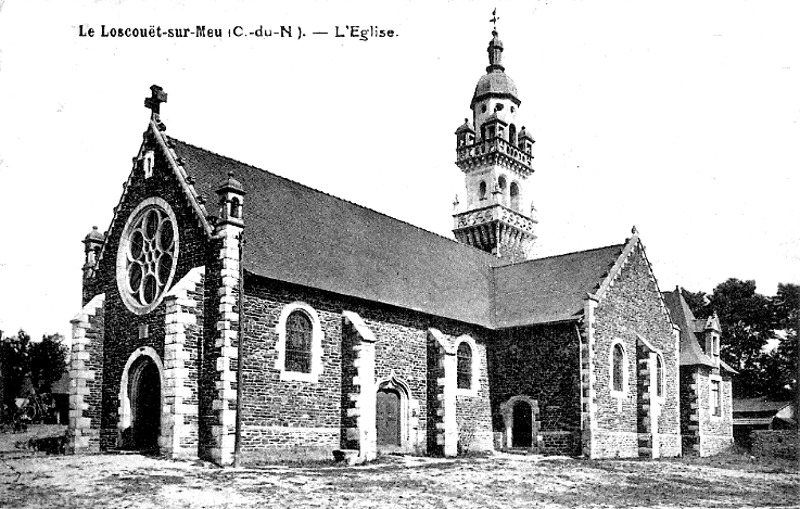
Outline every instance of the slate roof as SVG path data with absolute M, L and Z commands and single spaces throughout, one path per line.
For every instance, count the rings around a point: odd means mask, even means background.
M 714 367 L 712 359 L 704 353 L 698 341 L 696 333 L 711 329 L 719 331 L 719 324 L 717 318 L 696 319 L 678 287 L 673 292 L 662 292 L 664 300 L 674 324 L 680 328 L 680 365 L 702 365 Z M 720 367 L 732 373 L 738 373 L 733 368 L 720 359 Z
M 530 324 L 574 320 L 582 316 L 584 303 L 587 293 L 594 292 L 613 266 L 623 251 L 625 244 L 618 244 L 596 249 L 531 260 L 525 262 L 494 268 L 495 277 L 496 321 L 497 328 L 512 327 Z
M 174 139 L 176 152 L 189 176 L 195 178 L 194 188 L 210 203 L 216 203 L 215 186 L 232 171 L 247 193 L 244 199 L 245 238 L 244 269 L 252 274 L 428 313 L 488 327 L 492 325 L 492 266 L 500 261 L 494 256 L 395 219 L 254 167 Z
M 483 75 L 476 85 L 470 107 L 474 106 L 475 103 L 486 97 L 507 97 L 519 105 L 520 103 L 516 86 L 511 78 L 503 72 L 499 71 L 494 71 Z
M 663 292 L 662 294 L 666 305 L 673 321 L 680 329 L 680 365 L 703 365 L 714 368 L 714 364 L 710 357 L 704 353 L 695 335 L 698 324 L 701 328 L 705 324 L 705 320 L 697 320 L 682 295 L 680 290 L 677 286 L 673 292 Z
M 245 239 L 244 270 L 255 275 L 382 303 L 491 328 L 498 328 L 573 320 L 581 318 L 586 294 L 595 290 L 622 253 L 624 244 L 533 260 L 510 265 L 490 254 L 268 172 L 175 139 L 170 138 L 185 171 L 194 181 L 195 190 L 210 204 L 216 203 L 216 187 L 231 171 L 247 193 L 244 200 Z

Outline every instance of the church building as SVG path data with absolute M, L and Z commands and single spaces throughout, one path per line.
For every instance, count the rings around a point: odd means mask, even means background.
M 636 229 L 622 243 L 556 256 L 529 260 L 538 225 L 530 195 L 534 139 L 519 122 L 521 99 L 502 62 L 504 47 L 495 31 L 488 47 L 489 65 L 475 87 L 469 118 L 456 131 L 456 164 L 465 176 L 465 202 L 455 204 L 453 240 L 166 135 L 159 111 L 168 94 L 155 85 L 145 104 L 153 112 L 107 232 L 95 229 L 84 239 L 83 307 L 72 323 L 70 448 L 73 452 L 121 449 L 156 450 L 170 457 L 207 459 L 222 465 L 281 452 L 339 454 L 354 462 L 368 461 L 385 452 L 453 456 L 474 450 L 517 449 L 600 458 L 680 456 L 681 434 L 679 329 L 672 322 Z

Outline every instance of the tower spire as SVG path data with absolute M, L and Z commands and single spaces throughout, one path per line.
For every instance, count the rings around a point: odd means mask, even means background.
M 491 32 L 493 37 L 489 44 L 487 50 L 489 58 L 489 65 L 486 69 L 486 73 L 497 72 L 501 72 L 505 70 L 502 62 L 503 43 L 499 38 L 496 29 Z
M 492 37 L 487 48 L 489 63 L 485 74 L 479 79 L 470 105 L 473 115 L 472 126 L 468 120 L 456 130 L 457 152 L 456 165 L 464 172 L 466 188 L 465 201 L 454 213 L 454 234 L 457 240 L 513 262 L 524 260 L 530 255 L 535 238 L 536 219 L 532 216 L 534 210 L 530 198 L 528 177 L 533 173 L 532 137 L 527 131 L 518 129 L 517 112 L 521 103 L 513 80 L 505 74 L 502 62 L 503 44 L 496 31 L 497 14 L 495 9 L 490 20 L 493 24 Z
M 492 18 L 489 20 L 493 23 L 492 38 L 487 49 L 490 64 L 486 69 L 487 73 L 504 71 L 504 67 L 502 65 L 502 58 L 503 46 L 502 42 L 499 38 L 496 26 L 496 22 L 500 19 L 496 14 L 496 7 L 492 13 Z

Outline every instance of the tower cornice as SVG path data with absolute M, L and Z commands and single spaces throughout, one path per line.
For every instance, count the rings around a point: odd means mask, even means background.
M 534 231 L 537 221 L 499 204 L 489 206 L 460 213 L 454 214 L 454 226 L 453 233 L 458 241 L 486 251 L 513 262 L 526 260 L 529 256 L 536 238 Z
M 502 138 L 496 138 L 486 140 L 480 140 L 475 143 L 458 148 L 456 164 L 462 171 L 466 172 L 477 167 L 495 164 L 508 168 L 526 177 L 532 174 L 534 170 L 532 166 L 533 156 L 514 146 Z

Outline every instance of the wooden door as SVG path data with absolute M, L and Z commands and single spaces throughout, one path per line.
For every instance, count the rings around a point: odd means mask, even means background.
M 393 390 L 382 390 L 377 393 L 376 429 L 377 433 L 377 442 L 379 446 L 401 446 L 400 408 L 400 397 L 399 393 Z

